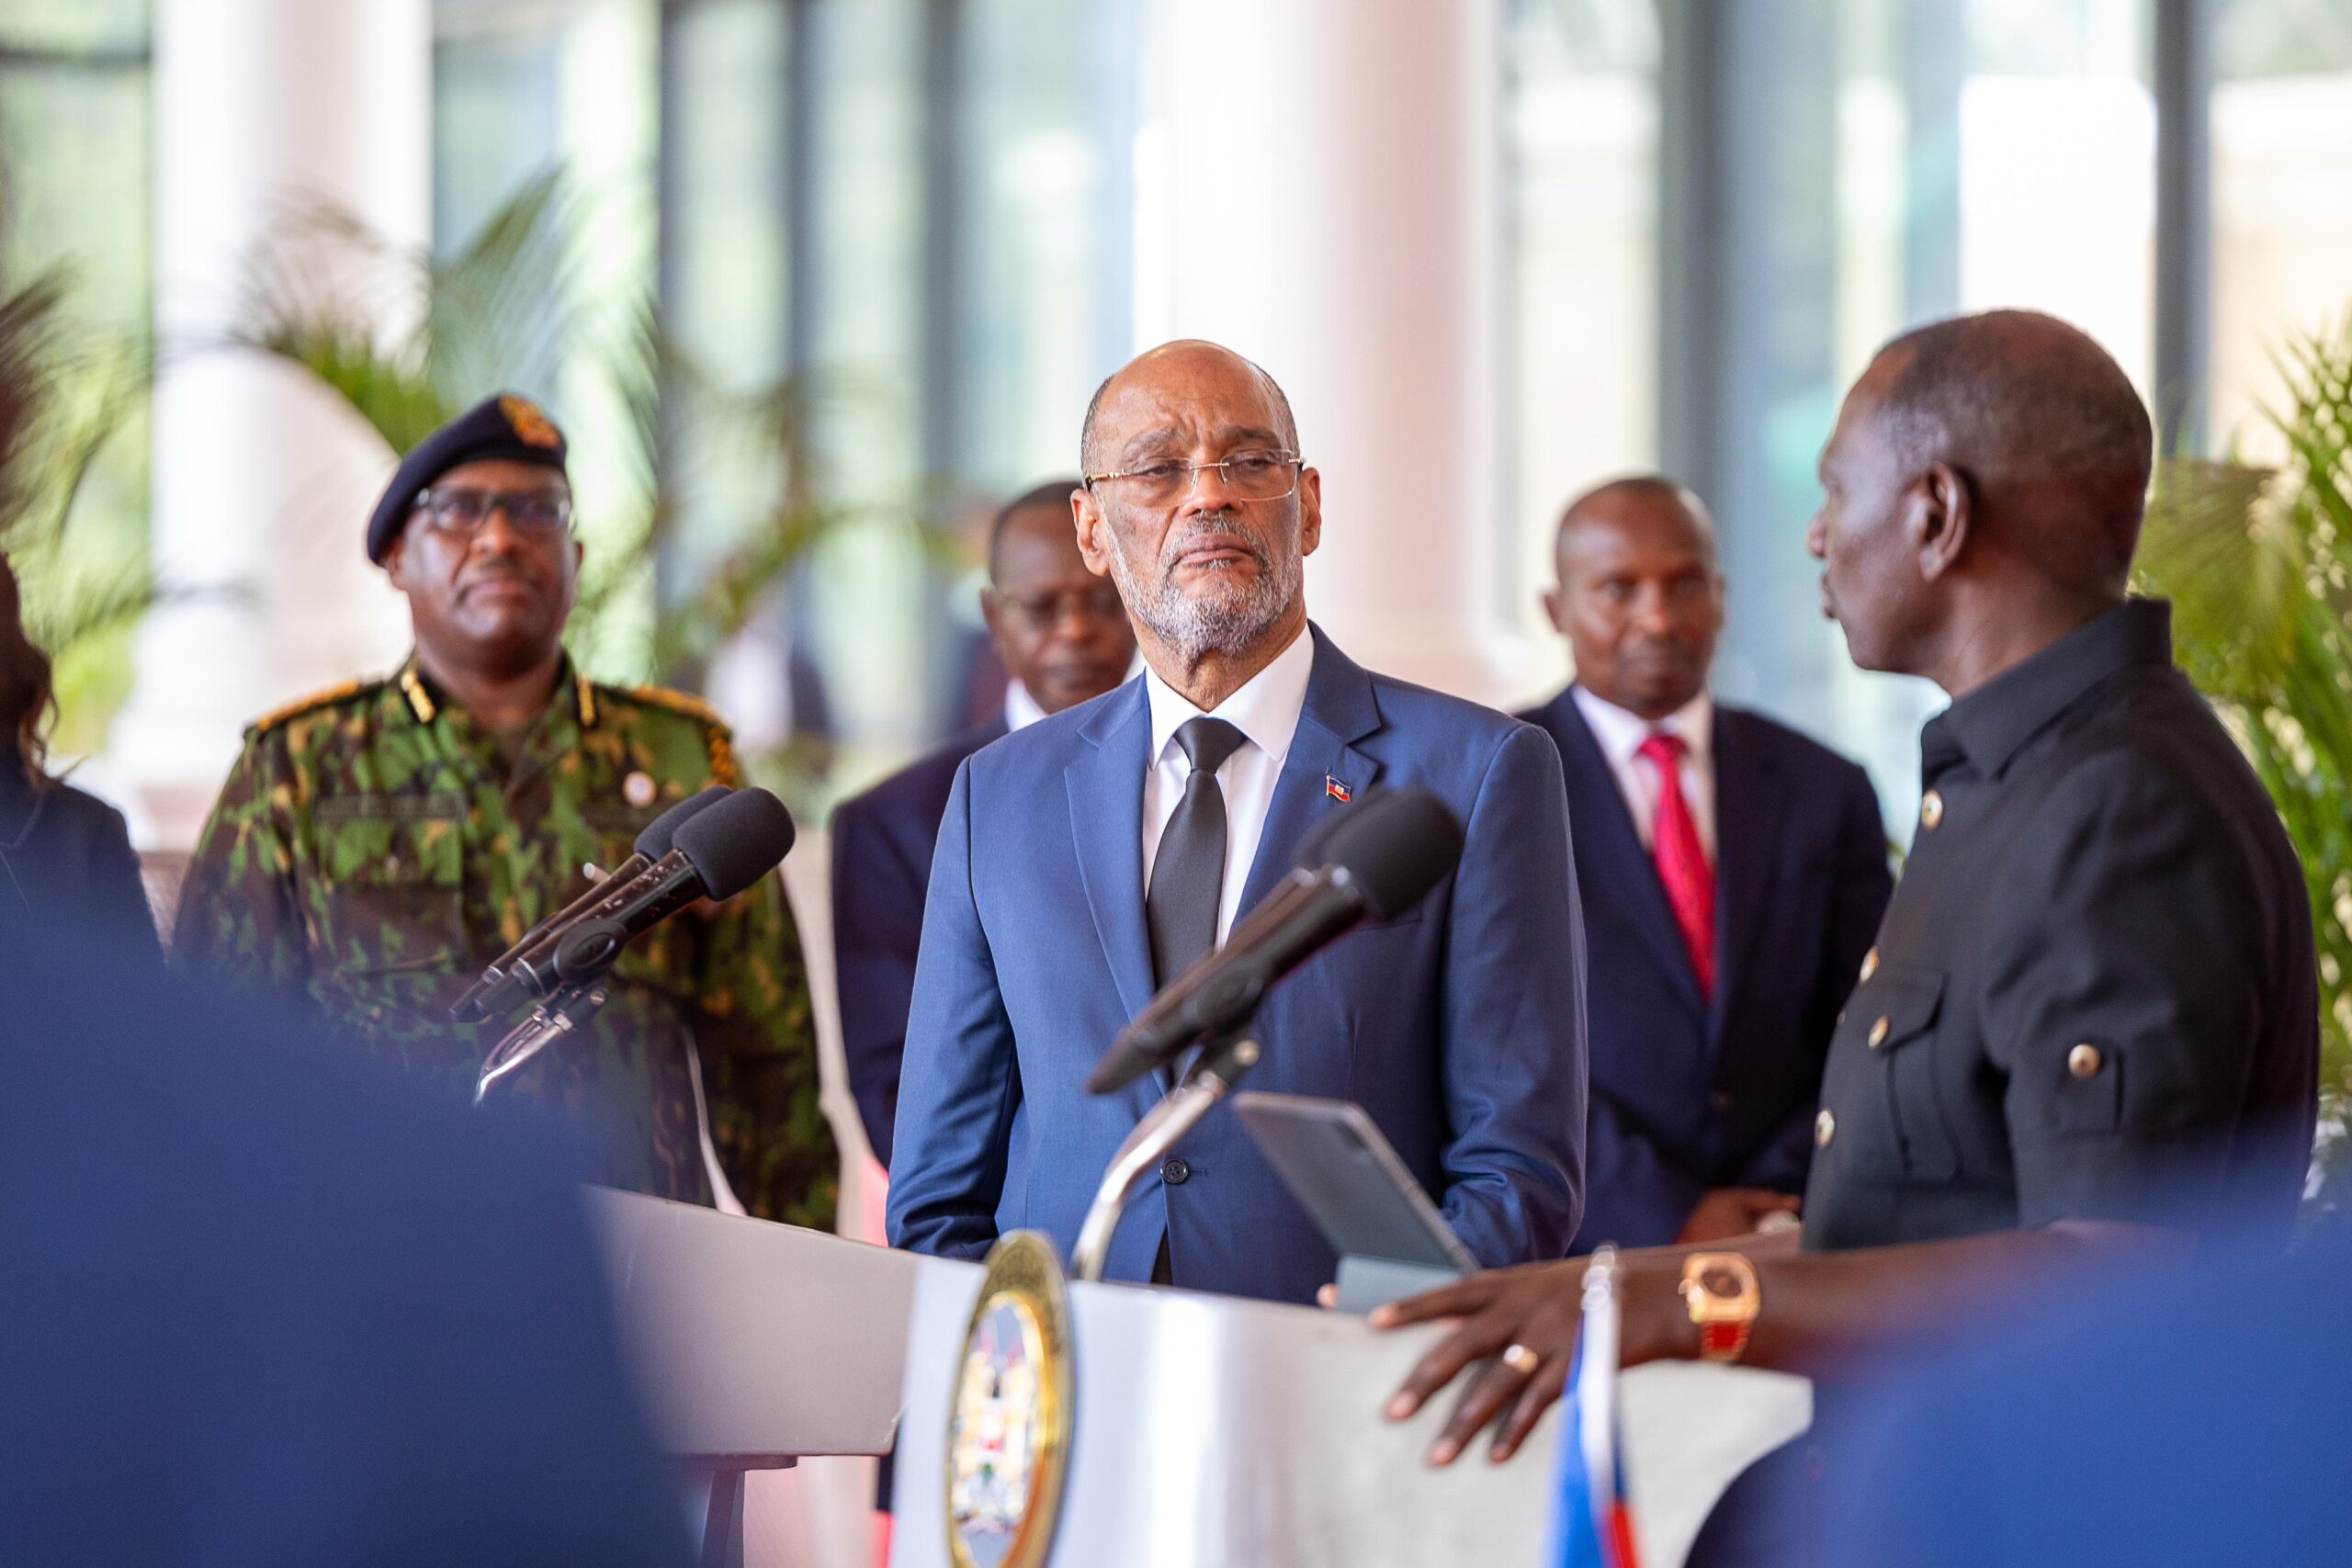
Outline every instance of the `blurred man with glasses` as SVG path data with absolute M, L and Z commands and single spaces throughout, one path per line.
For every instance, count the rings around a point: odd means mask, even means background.
M 889 1218 L 892 1243 L 937 1256 L 981 1257 L 1003 1229 L 1041 1230 L 1068 1256 L 1102 1172 L 1170 1080 L 1153 1074 L 1103 1098 L 1085 1093 L 1087 1070 L 1151 995 L 1214 950 L 1292 868 L 1308 834 L 1376 787 L 1431 790 L 1465 826 L 1460 864 L 1416 908 L 1349 935 L 1272 989 L 1251 1027 L 1263 1053 L 1250 1087 L 1360 1101 L 1474 1256 L 1489 1263 L 1559 1257 L 1577 1226 L 1585 1108 L 1583 953 L 1561 763 L 1543 732 L 1498 713 L 1364 671 L 1307 621 L 1302 563 L 1322 539 L 1320 475 L 1305 462 L 1288 399 L 1261 368 L 1217 344 L 1180 341 L 1147 353 L 1105 381 L 1086 413 L 1071 518 L 1087 568 L 1118 585 L 1147 666 L 1141 678 L 974 753 L 957 770 L 933 866 L 894 1139 Z M 1109 1248 L 1105 1278 L 1306 1303 L 1333 1276 L 1336 1256 L 1234 1117 L 1214 1115 L 1190 1133 L 1130 1203 Z
M 992 521 L 981 606 L 994 648 L 1010 677 L 1001 716 L 956 738 L 834 811 L 832 829 L 833 938 L 849 1084 L 876 1158 L 888 1166 L 908 1016 L 933 855 L 952 784 L 962 761 L 989 743 L 1118 686 L 1135 661 L 1135 638 L 1116 586 L 1090 573 L 1071 533 L 1069 499 L 1080 484 L 1075 478 L 1041 483 L 1004 505 Z
M 415 651 L 396 672 L 304 697 L 254 724 L 206 828 L 183 891 L 172 954 L 175 965 L 304 1000 L 331 1029 L 462 1099 L 509 1020 L 454 1025 L 449 1005 L 510 943 L 590 886 L 588 866 L 615 867 L 655 816 L 706 786 L 741 782 L 728 728 L 698 700 L 671 691 L 598 684 L 575 669 L 561 644 L 581 564 L 562 433 L 526 399 L 489 399 L 427 437 L 404 458 L 369 521 L 366 548 L 409 602 Z M 837 1183 L 834 1145 L 818 1104 L 817 1055 L 799 943 L 777 879 L 770 877 L 722 907 L 687 912 L 630 945 L 614 970 L 610 1000 L 590 1022 L 492 1091 L 537 1100 L 578 1129 L 586 1172 L 605 1183 L 689 1201 L 718 1202 L 723 1182 L 752 1213 L 830 1227 Z

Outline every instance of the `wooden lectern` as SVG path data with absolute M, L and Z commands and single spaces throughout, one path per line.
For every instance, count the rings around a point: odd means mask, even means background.
M 1438 1473 L 1421 1463 L 1446 1401 L 1401 1427 L 1382 1421 L 1379 1407 L 1437 1330 L 1374 1335 L 1355 1316 L 1175 1291 L 1076 1283 L 1068 1286 L 1070 1361 L 1068 1472 L 1047 1560 L 1057 1568 L 1111 1564 L 1374 1568 L 1450 1562 L 1538 1568 L 1550 1542 L 1555 1415 L 1510 1465 L 1470 1461 Z M 983 1274 L 980 1266 L 921 1258 L 661 1200 L 601 1190 L 592 1195 L 626 1335 L 660 1431 L 671 1450 L 713 1476 L 705 1562 L 740 1562 L 740 1472 L 810 1455 L 881 1453 L 898 1438 L 893 1568 L 953 1568 L 947 1529 L 949 1415 Z M 1812 1401 L 1804 1380 L 1752 1371 L 1668 1362 L 1633 1370 L 1623 1378 L 1624 1453 L 1646 1564 L 1679 1565 L 1714 1501 L 1741 1469 L 1806 1427 Z

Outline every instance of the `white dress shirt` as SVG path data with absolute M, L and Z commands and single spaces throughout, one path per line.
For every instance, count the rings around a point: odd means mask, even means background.
M 1004 704 L 1004 716 L 1009 732 L 1016 732 L 1046 716 L 1046 711 L 1017 678 L 1008 682 Z
M 1301 716 L 1313 663 L 1313 639 L 1303 628 L 1291 644 L 1209 715 L 1232 724 L 1246 739 L 1216 771 L 1227 820 L 1226 857 L 1216 938 L 1221 946 L 1233 924 L 1272 801 L 1273 791 Z M 1144 885 L 1148 891 L 1159 840 L 1182 795 L 1192 766 L 1174 735 L 1180 727 L 1203 713 L 1147 666 L 1145 676 L 1151 725 L 1151 767 L 1146 775 L 1142 818 Z
M 1712 703 L 1705 692 L 1655 724 L 1600 698 L 1579 683 L 1572 688 L 1574 699 L 1609 764 L 1645 848 L 1652 846 L 1657 807 L 1662 786 L 1662 773 L 1651 760 L 1638 755 L 1639 748 L 1655 732 L 1679 736 L 1686 749 L 1679 770 L 1684 795 L 1710 865 L 1717 862 L 1715 777 L 1712 755 Z

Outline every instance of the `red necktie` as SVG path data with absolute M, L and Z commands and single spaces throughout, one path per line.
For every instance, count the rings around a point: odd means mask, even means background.
M 1679 765 L 1686 745 L 1679 736 L 1656 732 L 1644 741 L 1636 753 L 1651 761 L 1659 773 L 1660 785 L 1654 820 L 1653 852 L 1657 868 L 1703 997 L 1711 1000 L 1714 976 L 1714 888 L 1713 874 L 1682 788 Z

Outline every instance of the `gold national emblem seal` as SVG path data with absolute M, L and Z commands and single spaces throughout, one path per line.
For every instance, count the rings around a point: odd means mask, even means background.
M 992 1247 L 958 1366 L 946 1450 L 947 1521 L 951 1561 L 959 1568 L 1041 1568 L 1048 1555 L 1069 1461 L 1071 1372 L 1069 1313 L 1062 1270 L 1050 1244 L 1035 1232 L 1008 1234 Z
M 525 399 L 510 395 L 500 398 L 499 407 L 518 439 L 531 446 L 552 449 L 560 444 L 560 436 L 556 427 L 535 404 Z

